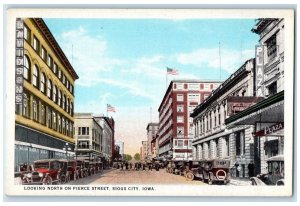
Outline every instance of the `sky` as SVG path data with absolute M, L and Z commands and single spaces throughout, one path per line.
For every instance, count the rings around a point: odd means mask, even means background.
M 224 80 L 241 66 L 248 58 L 254 58 L 254 51 L 259 39 L 258 35 L 251 32 L 251 28 L 255 25 L 255 19 L 139 19 L 44 19 L 47 25 L 74 68 L 79 77 L 75 84 L 75 112 L 85 112 L 106 115 L 106 105 L 109 104 L 115 107 L 116 113 L 107 113 L 115 119 L 115 139 L 124 141 L 125 153 L 133 155 L 138 152 L 142 141 L 146 139 L 146 127 L 149 122 L 158 122 L 158 108 L 166 91 L 166 87 L 172 79 L 183 79 Z M 178 69 L 180 75 L 166 76 L 166 67 Z

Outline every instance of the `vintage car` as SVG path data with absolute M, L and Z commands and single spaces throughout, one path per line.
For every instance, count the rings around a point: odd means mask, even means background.
M 250 178 L 252 185 L 272 185 L 283 186 L 284 184 L 284 156 L 282 155 L 277 155 L 279 156 L 274 156 L 267 159 L 268 169 L 268 173 L 264 174 L 260 174 L 256 176 L 258 177 L 252 177 Z
M 82 167 L 83 173 L 83 177 L 86 177 L 90 175 L 90 165 L 88 160 L 84 160 L 83 163 Z
M 185 176 L 187 180 L 191 180 L 189 181 L 196 179 L 194 178 L 199 178 L 203 179 L 203 174 L 201 164 L 202 162 L 202 166 L 204 162 L 202 161 L 203 162 L 197 161 L 190 161 L 185 164 L 185 167 L 183 171 L 183 175 Z
M 230 180 L 230 171 L 229 173 L 230 167 L 230 160 L 226 159 L 207 159 L 209 160 L 201 161 L 200 160 L 199 177 L 204 180 L 202 181 L 206 181 L 209 183 L 207 184 L 212 184 L 215 182 L 227 184 Z M 202 172 L 202 176 L 201 174 Z
M 32 172 L 29 172 L 21 176 L 22 184 L 41 184 L 50 185 L 54 183 L 59 184 L 63 183 L 67 180 L 66 179 L 64 172 L 66 165 L 63 161 L 56 159 L 43 159 L 45 160 L 40 160 L 34 161 L 33 165 L 33 169 Z
M 102 162 L 96 162 L 95 167 L 95 172 L 97 173 L 101 173 L 103 170 L 103 166 Z
M 82 170 L 83 160 L 80 160 L 77 159 L 73 160 L 69 160 L 68 162 L 68 166 L 67 170 L 68 170 L 70 175 L 70 179 L 75 180 L 83 177 L 82 172 Z

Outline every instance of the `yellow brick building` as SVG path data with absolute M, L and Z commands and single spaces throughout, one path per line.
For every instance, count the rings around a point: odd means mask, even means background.
M 24 47 L 23 70 L 23 97 L 22 104 L 16 104 L 15 118 L 16 122 L 15 129 L 15 170 L 18 170 L 18 165 L 21 163 L 31 164 L 35 159 L 59 158 L 63 158 L 74 155 L 74 149 L 75 141 L 73 136 L 74 132 L 74 84 L 78 76 L 70 63 L 43 20 L 39 18 L 31 18 L 29 19 L 23 19 L 24 23 Z M 66 152 L 66 148 L 69 148 L 68 152 Z

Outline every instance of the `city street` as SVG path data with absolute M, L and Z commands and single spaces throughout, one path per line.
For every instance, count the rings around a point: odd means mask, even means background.
M 102 173 L 91 176 L 68 183 L 66 184 L 75 185 L 91 185 L 114 184 L 179 184 L 202 185 L 208 185 L 198 180 L 190 181 L 186 181 L 185 177 L 168 173 L 164 169 L 157 171 L 154 170 L 150 171 L 137 171 L 133 170 L 129 171 L 121 171 L 118 169 L 109 169 L 111 170 L 106 170 Z

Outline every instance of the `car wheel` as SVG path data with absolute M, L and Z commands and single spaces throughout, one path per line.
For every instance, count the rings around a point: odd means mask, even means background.
M 66 177 L 65 175 L 61 175 L 59 179 L 59 181 L 60 179 L 59 184 L 63 184 L 66 183 L 67 178 Z
M 194 174 L 190 172 L 189 171 L 186 175 L 186 179 L 190 181 L 192 181 L 194 178 Z
M 212 185 L 212 183 L 213 183 L 211 179 L 209 177 L 208 182 L 209 183 L 207 184 Z
M 43 185 L 52 185 L 52 179 L 49 175 L 48 177 L 45 177 L 43 181 Z

